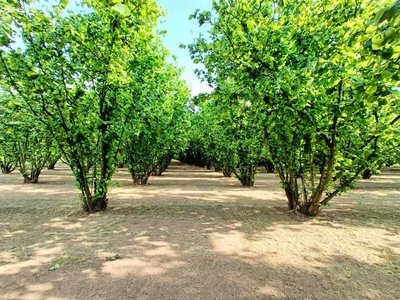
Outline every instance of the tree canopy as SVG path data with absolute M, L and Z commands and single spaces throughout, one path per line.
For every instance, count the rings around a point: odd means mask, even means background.
M 261 112 L 265 141 L 264 146 L 275 166 L 288 200 L 289 207 L 310 215 L 317 214 L 320 206 L 327 203 L 336 195 L 351 187 L 365 169 L 380 168 L 399 144 L 400 137 L 398 123 L 400 113 L 398 97 L 399 19 L 397 14 L 398 2 L 389 8 L 386 1 L 300 1 L 266 1 L 256 0 L 238 1 L 214 0 L 212 11 L 196 12 L 189 18 L 195 18 L 201 26 L 208 23 L 211 27 L 209 39 L 201 36 L 189 47 L 194 62 L 203 62 L 207 69 L 198 75 L 216 87 L 216 92 L 228 82 L 234 87 L 230 91 L 225 89 L 226 98 L 232 95 L 257 106 L 258 110 L 250 114 L 255 121 Z M 222 100 L 217 105 L 227 105 Z
M 200 36 L 188 47 L 194 63 L 203 63 L 206 69 L 196 71 L 198 76 L 214 87 L 214 92 L 190 100 L 189 92 L 176 62 L 171 59 L 156 30 L 158 19 L 163 13 L 155 0 L 88 0 L 81 2 L 81 12 L 69 10 L 69 1 L 63 0 L 48 9 L 38 8 L 36 1 L 0 0 L 0 7 L 3 13 L 0 23 L 0 67 L 1 117 L 8 121 L 0 124 L 0 160 L 2 171 L 6 173 L 18 167 L 27 182 L 36 182 L 44 165 L 61 157 L 71 167 L 79 188 L 84 209 L 90 213 L 105 209 L 111 180 L 118 165 L 126 165 L 135 184 L 145 184 L 151 174 L 162 174 L 175 152 L 189 162 L 223 171 L 225 176 L 235 175 L 244 186 L 253 186 L 258 164 L 268 162 L 269 170 L 275 170 L 287 197 L 289 208 L 313 216 L 334 197 L 352 187 L 362 175 L 377 172 L 385 163 L 399 159 L 400 131 L 399 19 L 400 2 L 356 0 L 285 1 L 267 0 L 212 0 L 212 11 L 196 11 L 188 18 L 197 20 L 200 26 L 209 26 L 209 37 Z
M 135 106 L 152 107 L 146 111 L 162 110 L 165 116 L 172 113 L 157 106 L 156 96 L 162 99 L 166 96 L 162 91 L 156 91 L 156 84 L 163 84 L 170 89 L 169 101 L 178 96 L 181 105 L 186 94 L 179 92 L 177 96 L 171 93 L 184 89 L 185 83 L 176 81 L 179 71 L 173 64 L 167 63 L 165 50 L 159 43 L 155 30 L 161 10 L 155 1 L 83 1 L 87 8 L 79 13 L 66 10 L 69 1 L 61 1 L 50 9 L 44 11 L 34 7 L 27 2 L 11 1 L 2 1 L 1 5 L 6 14 L 1 24 L 2 42 L 1 58 L 2 88 L 12 96 L 20 98 L 31 117 L 41 124 L 54 139 L 66 163 L 71 167 L 82 195 L 83 206 L 89 213 L 107 208 L 107 193 L 112 176 L 116 169 L 119 150 L 127 134 L 133 136 L 141 132 L 141 119 L 139 109 L 130 110 Z M 156 73 L 163 72 L 164 79 L 147 78 L 152 84 L 142 81 L 143 71 Z M 20 34 L 23 46 L 18 48 L 12 43 Z M 150 128 L 155 132 L 159 128 Z

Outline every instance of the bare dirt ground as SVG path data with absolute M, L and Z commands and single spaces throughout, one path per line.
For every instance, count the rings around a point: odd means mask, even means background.
M 287 211 L 284 195 L 274 174 L 259 173 L 255 188 L 242 188 L 236 178 L 225 178 L 219 173 L 174 162 L 162 177 L 152 177 L 147 186 L 134 187 L 126 170 L 121 170 L 113 177 L 123 186 L 114 188 L 109 195 L 109 207 L 107 211 L 91 215 L 81 213 L 73 178 L 68 168 L 59 164 L 54 171 L 45 170 L 38 185 L 23 185 L 21 174 L 0 175 L 0 299 L 228 299 L 400 299 L 400 170 L 387 170 L 367 181 L 361 181 L 355 189 L 333 200 L 331 207 L 325 207 L 318 218 L 304 218 Z M 113 261 L 105 259 L 118 253 L 121 258 Z M 57 264 L 59 268 L 53 272 L 48 269 Z

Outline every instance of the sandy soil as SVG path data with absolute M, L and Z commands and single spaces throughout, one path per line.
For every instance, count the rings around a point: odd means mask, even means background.
M 242 188 L 236 178 L 225 178 L 219 173 L 174 162 L 162 177 L 152 177 L 147 186 L 133 187 L 127 170 L 120 170 L 114 178 L 123 186 L 113 188 L 109 195 L 109 210 L 92 215 L 82 214 L 71 172 L 64 166 L 58 165 L 54 171 L 45 170 L 38 185 L 23 185 L 21 174 L 0 175 L 0 299 L 228 299 L 400 299 L 400 170 L 389 169 L 367 181 L 361 181 L 355 189 L 333 200 L 331 206 L 324 209 L 318 218 L 304 218 L 287 211 L 284 195 L 275 176 L 260 172 L 254 188 Z M 121 258 L 113 261 L 105 259 L 118 253 Z M 57 264 L 59 268 L 53 272 L 48 269 Z

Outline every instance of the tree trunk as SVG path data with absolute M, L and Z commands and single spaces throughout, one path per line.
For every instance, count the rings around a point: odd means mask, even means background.
M 12 172 L 14 169 L 15 171 L 15 167 L 13 163 L 5 161 L 6 162 L 1 162 L 0 165 L 1 170 L 3 174 L 8 174 Z
M 240 173 L 235 173 L 236 176 L 242 184 L 242 186 L 252 187 L 254 184 L 255 180 L 255 176 L 254 167 L 252 164 L 247 164 L 249 165 L 244 165 L 240 166 Z
M 146 185 L 148 181 L 149 177 L 149 175 L 143 175 L 142 177 L 136 178 L 134 176 L 133 180 L 134 185 Z
M 152 175 L 157 176 L 161 176 L 163 172 L 162 170 L 161 172 L 161 170 L 157 168 L 157 170 L 155 170 L 152 174 Z
M 41 169 L 32 169 L 29 175 L 25 173 L 26 174 L 23 174 L 24 181 L 23 182 L 27 184 L 37 184 L 39 182 L 39 178 L 41 171 Z
M 270 161 L 268 160 L 264 162 L 264 166 L 268 174 L 269 173 L 274 173 L 275 169 L 274 164 Z
M 252 187 L 254 184 L 254 174 L 253 176 L 251 175 L 242 175 L 240 179 L 239 179 L 242 184 L 242 186 Z
M 284 187 L 285 185 L 285 193 L 287 197 L 289 210 L 299 209 L 299 196 L 297 178 L 295 174 L 291 173 L 289 173 L 289 181 L 285 182 Z
M 289 184 L 284 188 L 285 192 L 288 202 L 288 206 L 289 210 L 292 210 L 297 209 L 298 203 L 298 197 L 296 197 L 296 194 L 298 194 L 294 192 L 290 186 L 290 184 Z
M 362 179 L 370 179 L 372 177 L 373 173 L 370 169 L 366 169 L 363 173 L 362 175 Z
M 88 173 L 88 167 L 86 162 L 80 150 L 79 145 L 73 144 L 72 139 L 68 141 L 71 151 L 69 165 L 72 171 L 77 182 L 78 187 L 81 192 L 82 209 L 88 213 L 92 213 L 96 212 L 97 207 L 103 207 L 104 205 L 99 204 L 97 205 L 90 188 L 90 177 Z M 93 194 L 96 195 L 96 190 L 101 203 L 107 200 L 105 196 L 107 190 L 101 195 L 98 191 L 96 182 L 93 182 Z M 107 204 L 104 206 L 107 207 Z
M 308 207 L 309 208 L 305 207 L 304 211 L 302 211 L 305 215 L 312 216 L 317 216 L 319 212 L 319 210 L 322 204 L 318 201 L 311 201 L 311 202 Z
M 108 198 L 104 195 L 97 198 L 93 198 L 93 196 L 82 193 L 82 209 L 87 212 L 89 213 L 93 213 L 101 211 L 106 209 L 108 205 Z
M 299 209 L 299 197 L 297 181 L 297 177 L 293 174 L 288 171 L 285 171 L 285 167 L 277 167 L 276 169 L 281 181 L 281 183 L 284 189 L 286 197 L 288 201 L 288 206 L 289 210 Z
M 222 172 L 224 177 L 232 177 L 232 171 L 228 170 L 223 170 L 223 172 Z
M 220 163 L 215 166 L 215 171 L 218 172 L 222 172 L 224 177 L 232 177 L 233 173 L 233 168 L 232 168 L 227 164 L 226 166 L 224 163 Z
M 108 199 L 107 197 L 108 185 L 105 179 L 96 181 L 93 177 L 93 195 L 89 187 L 89 182 L 88 177 L 84 177 L 84 186 L 85 187 L 81 188 L 82 194 L 82 200 L 83 204 L 82 206 L 83 210 L 89 213 L 93 213 L 107 209 L 108 203 Z M 83 168 L 85 166 L 80 166 Z
M 60 158 L 62 156 L 53 156 L 49 159 L 48 160 L 47 165 L 47 169 L 50 170 L 54 170 L 56 164 Z
M 163 172 L 167 169 L 172 159 L 173 155 L 170 154 L 162 156 L 158 161 L 157 164 L 152 173 L 152 175 L 159 176 L 161 176 Z
M 56 166 L 57 161 L 53 162 L 52 162 L 48 164 L 47 169 L 50 170 L 54 170 L 55 168 L 55 164 Z
M 108 205 L 108 199 L 105 194 L 104 196 L 101 197 L 96 199 L 92 206 L 92 211 L 95 212 L 102 211 L 106 209 Z

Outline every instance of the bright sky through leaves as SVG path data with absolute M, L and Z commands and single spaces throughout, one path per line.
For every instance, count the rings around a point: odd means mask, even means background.
M 161 22 L 159 29 L 168 31 L 167 35 L 164 37 L 165 45 L 170 51 L 172 56 L 173 55 L 177 56 L 178 64 L 179 66 L 183 66 L 185 70 L 183 77 L 187 82 L 191 90 L 192 96 L 202 93 L 211 91 L 211 88 L 204 82 L 200 82 L 193 71 L 203 65 L 195 65 L 190 58 L 189 51 L 186 49 L 180 49 L 179 46 L 181 43 L 186 45 L 192 43 L 194 39 L 198 37 L 200 32 L 206 35 L 207 31 L 206 25 L 199 28 L 197 21 L 193 20 L 189 21 L 189 15 L 193 13 L 196 9 L 200 9 L 200 11 L 211 9 L 211 0 L 159 0 L 159 3 L 168 13 L 166 17 L 161 18 Z
M 166 30 L 167 34 L 163 38 L 165 45 L 173 56 L 177 56 L 177 61 L 179 66 L 184 68 L 183 79 L 186 80 L 191 90 L 191 95 L 194 96 L 200 93 L 210 92 L 212 89 L 204 82 L 199 81 L 193 71 L 197 68 L 202 68 L 201 64 L 194 64 L 190 57 L 188 49 L 181 49 L 178 45 L 183 44 L 187 45 L 193 42 L 194 39 L 198 37 L 200 33 L 207 36 L 207 30 L 206 26 L 199 27 L 197 22 L 194 20 L 189 21 L 189 15 L 193 13 L 197 8 L 201 11 L 211 9 L 211 0 L 159 0 L 159 4 L 168 14 L 164 17 L 160 18 L 159 30 Z M 51 7 L 56 1 L 51 0 L 47 1 L 45 0 L 32 4 L 33 7 L 42 8 Z M 73 1 L 69 4 L 68 8 L 76 12 L 81 11 L 83 7 L 77 7 L 76 3 Z M 18 41 L 16 47 L 22 47 Z

